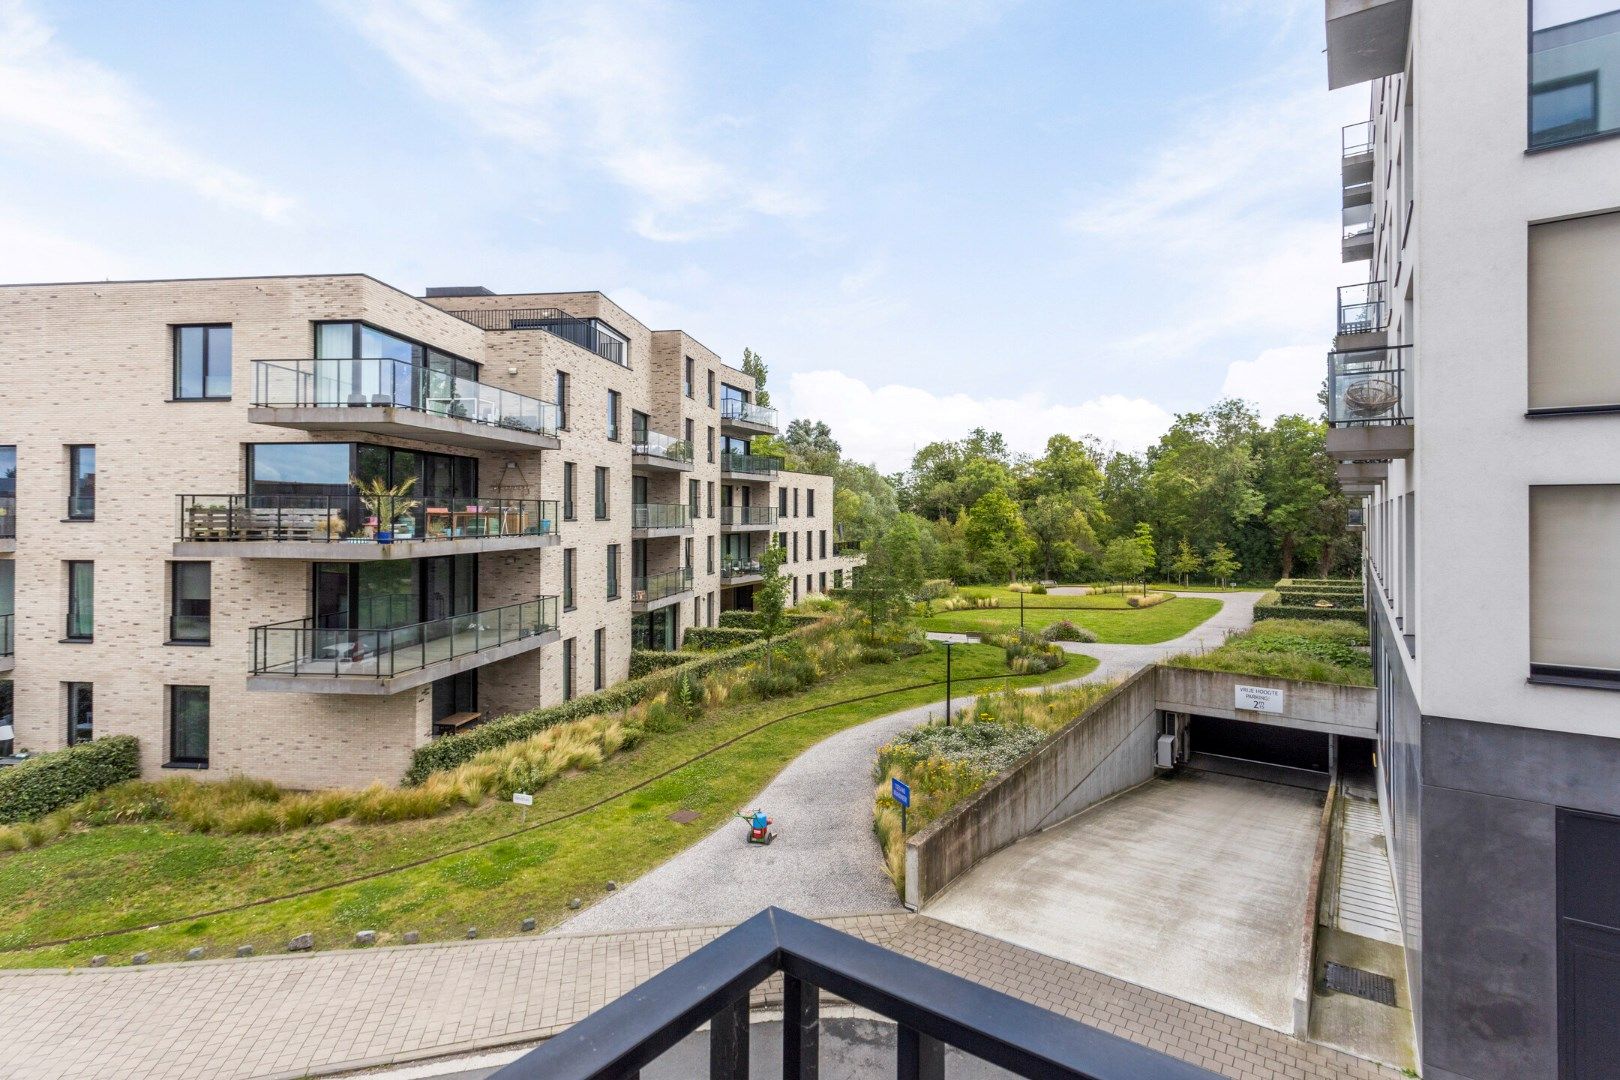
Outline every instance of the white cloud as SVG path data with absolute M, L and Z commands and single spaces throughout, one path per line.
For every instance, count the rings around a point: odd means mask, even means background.
M 0 282 L 21 282 L 81 281 L 128 276 L 135 272 L 127 259 L 91 244 L 43 230 L 23 220 L 0 214 Z
M 685 89 L 695 59 L 680 54 L 678 19 L 652 0 L 621 0 L 536 10 L 472 7 L 457 0 L 333 0 L 333 6 L 427 95 L 455 109 L 483 132 L 558 163 L 586 161 L 636 197 L 630 224 L 649 240 L 675 241 L 728 232 L 749 215 L 797 216 L 812 212 L 817 202 L 793 183 L 751 174 L 747 166 L 726 163 L 704 141 L 716 141 L 739 125 L 735 117 L 717 116 L 704 121 L 687 116 Z
M 185 185 L 213 201 L 274 220 L 289 211 L 293 201 L 255 180 L 190 149 L 155 116 L 152 106 L 117 74 L 55 41 L 54 31 L 21 0 L 0 0 L 0 137 L 27 132 L 108 159 L 135 175 Z
M 1229 365 L 1220 396 L 1242 398 L 1255 405 L 1263 418 L 1267 421 L 1291 412 L 1316 417 L 1321 409 L 1316 397 L 1325 374 L 1325 347 L 1290 346 L 1265 350 L 1253 360 L 1235 361 Z
M 830 425 L 848 457 L 876 464 L 881 471 L 892 472 L 907 468 L 914 452 L 930 441 L 961 438 L 977 426 L 1003 433 L 1014 452 L 1040 454 L 1051 434 L 1096 435 L 1104 444 L 1140 451 L 1155 441 L 1174 421 L 1171 414 L 1150 400 L 1107 394 L 1077 403 L 1054 402 L 1039 394 L 1012 398 L 983 398 L 962 393 L 939 395 L 922 388 L 893 384 L 876 387 L 834 370 L 818 370 L 791 375 L 785 401 L 776 401 L 789 417 L 823 420 Z

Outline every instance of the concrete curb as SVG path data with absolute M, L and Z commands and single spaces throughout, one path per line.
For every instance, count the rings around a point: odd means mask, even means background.
M 1292 1034 L 1297 1038 L 1308 1039 L 1310 1011 L 1314 980 L 1317 930 L 1328 853 L 1330 849 L 1338 796 L 1338 786 L 1335 782 L 1329 785 L 1321 814 L 1317 840 L 1308 881 L 1302 941 L 1300 968 L 1296 974 Z

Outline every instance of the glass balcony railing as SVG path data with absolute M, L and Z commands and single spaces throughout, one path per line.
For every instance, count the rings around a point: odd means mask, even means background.
M 777 425 L 777 410 L 737 398 L 723 398 L 722 403 L 722 419 L 768 427 L 774 429 Z
M 693 459 L 693 448 L 690 442 L 650 430 L 642 430 L 633 432 L 632 454 L 636 455 L 659 458 L 680 463 L 690 463 Z
M 687 528 L 691 526 L 694 515 L 690 506 L 684 504 L 648 503 L 639 503 L 632 506 L 632 529 Z
M 1382 426 L 1403 425 L 1412 423 L 1407 380 L 1408 355 L 1411 345 L 1333 352 L 1328 355 L 1328 422 L 1332 427 Z
M 0 496 L 0 539 L 16 539 L 16 500 L 14 496 Z
M 14 613 L 0 614 L 0 656 L 10 657 L 14 654 Z
M 693 575 L 691 568 L 682 568 L 654 575 L 640 575 L 632 578 L 632 600 L 636 603 L 644 603 L 659 600 L 692 589 Z
M 760 560 L 751 558 L 745 559 L 739 559 L 727 558 L 722 561 L 721 572 L 722 577 L 728 579 L 738 577 L 762 575 L 763 571 L 763 566 Z
M 782 468 L 784 461 L 781 457 L 733 453 L 721 455 L 722 470 L 727 472 L 753 474 L 768 476 L 774 475 Z
M 471 380 L 439 372 L 404 361 L 386 358 L 254 361 L 253 406 L 277 408 L 397 408 L 534 434 L 555 435 L 560 423 L 556 404 Z
M 1338 288 L 1338 334 L 1358 334 L 1382 329 L 1387 325 L 1388 309 L 1385 299 L 1385 281 L 1380 280 L 1360 284 L 1343 286 Z
M 767 506 L 721 506 L 721 525 L 726 526 L 767 526 L 776 523 L 778 515 L 776 508 Z
M 463 656 L 479 653 L 536 636 L 558 628 L 558 598 L 549 595 L 524 602 L 446 618 L 385 629 L 321 628 L 308 618 L 252 628 L 253 674 L 262 676 L 388 678 L 416 671 Z
M 572 316 L 557 308 L 491 308 L 487 309 L 453 310 L 446 313 L 488 330 L 542 330 L 564 339 L 621 366 L 629 367 L 629 340 L 598 319 Z
M 480 498 L 451 498 L 401 499 L 417 505 L 394 513 L 386 524 L 379 519 L 379 510 L 390 511 L 391 507 L 350 495 L 227 495 L 179 495 L 179 536 L 182 542 L 227 542 L 380 543 L 385 532 L 388 542 L 460 540 L 555 535 L 559 522 L 556 500 L 517 500 Z
M 1343 126 L 1341 132 L 1342 157 L 1347 158 L 1358 157 L 1372 152 L 1374 148 L 1375 126 L 1373 120 L 1368 120 Z

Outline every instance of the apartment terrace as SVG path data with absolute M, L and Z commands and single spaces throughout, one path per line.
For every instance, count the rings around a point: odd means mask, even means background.
M 720 523 L 723 531 L 738 532 L 768 530 L 774 526 L 779 518 L 777 508 L 770 506 L 721 506 L 720 511 Z
M 559 308 L 489 308 L 449 310 L 445 313 L 489 331 L 541 330 L 563 339 L 622 367 L 629 367 L 628 338 L 597 318 L 571 316 Z
M 777 410 L 737 398 L 727 397 L 721 401 L 721 419 L 724 428 L 751 434 L 773 434 L 777 433 L 778 415 Z
M 1413 427 L 1408 370 L 1411 345 L 1335 351 L 1328 355 L 1328 429 L 1326 444 L 1328 454 L 1339 461 L 1372 462 L 1410 457 L 1413 447 Z
M 227 557 L 358 562 L 537 549 L 559 543 L 557 501 L 466 498 L 412 500 L 416 507 L 394 515 L 387 528 L 381 527 L 376 509 L 359 495 L 179 495 L 178 539 L 173 550 L 176 557 L 199 558 Z
M 691 444 L 685 440 L 650 430 L 638 430 L 633 432 L 632 451 L 632 468 L 642 471 L 663 470 L 678 472 L 690 472 L 693 468 L 693 449 Z
M 254 360 L 253 394 L 249 416 L 251 422 L 306 431 L 360 431 L 472 448 L 541 450 L 557 448 L 560 414 L 556 404 L 391 358 Z
M 727 475 L 766 479 L 774 478 L 784 465 L 784 461 L 781 457 L 736 453 L 720 454 L 722 474 Z
M 721 576 L 725 585 L 729 587 L 757 583 L 763 581 L 763 565 L 759 559 L 723 559 L 721 569 Z
M 258 691 L 366 695 L 390 695 L 537 649 L 560 638 L 557 596 L 544 596 L 528 601 L 440 619 L 384 629 L 325 628 L 306 618 L 252 628 L 253 661 L 247 688 Z
M 681 503 L 637 503 L 632 506 L 632 538 L 645 539 L 688 534 L 692 532 L 695 514 L 692 507 Z
M 690 597 L 693 589 L 693 572 L 689 566 L 658 574 L 635 576 L 632 580 L 632 609 L 639 614 L 677 603 Z

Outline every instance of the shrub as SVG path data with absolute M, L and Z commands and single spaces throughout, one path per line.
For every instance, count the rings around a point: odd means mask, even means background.
M 737 646 L 760 640 L 763 633 L 757 629 L 738 627 L 693 627 L 686 630 L 682 645 L 683 649 L 690 651 L 707 651 L 733 648 Z
M 107 787 L 139 776 L 138 746 L 135 737 L 115 735 L 40 755 L 0 771 L 0 823 L 33 821 Z
M 927 601 L 945 599 L 954 591 L 954 583 L 949 579 L 929 579 L 923 581 L 916 594 L 915 599 L 922 601 Z
M 692 657 L 676 651 L 652 650 L 637 649 L 632 651 L 629 668 L 630 678 L 636 679 L 656 671 L 690 662 Z
M 1063 641 L 1087 643 L 1093 643 L 1098 640 L 1095 633 L 1069 620 L 1060 620 L 1047 626 L 1041 633 L 1043 638 L 1048 641 Z
M 720 613 L 718 624 L 721 628 L 757 629 L 757 612 L 745 609 L 734 609 Z M 790 627 L 797 628 L 812 625 L 824 619 L 824 614 L 801 612 L 786 612 L 784 617 Z
M 1279 598 L 1276 591 L 1265 593 L 1252 610 L 1255 620 L 1280 619 L 1309 620 L 1332 619 L 1364 624 L 1367 616 L 1366 609 L 1358 605 L 1329 608 L 1321 608 L 1290 603 Z
M 1371 657 L 1365 648 L 1369 637 L 1364 626 L 1335 619 L 1269 619 L 1257 623 L 1250 631 L 1230 637 L 1222 646 L 1203 654 L 1178 656 L 1165 662 L 1170 666 L 1369 687 L 1373 681 Z
M 1015 593 L 1031 593 L 1033 590 L 1031 585 L 1019 582 L 1014 582 L 1008 585 L 1008 589 Z
M 882 646 L 872 645 L 864 645 L 857 655 L 859 662 L 866 664 L 877 664 L 890 663 L 896 661 L 896 655 L 893 650 Z
M 1033 595 L 1048 595 L 1048 587 L 1043 583 L 1035 583 L 1030 590 Z
M 1048 641 L 1038 632 L 1027 630 L 1016 630 L 1002 635 L 987 635 L 980 638 L 984 643 L 1003 648 L 1007 664 L 1017 674 L 1039 674 L 1059 668 L 1068 662 L 1068 654 L 1059 646 Z
M 1128 607 L 1135 609 L 1149 608 L 1168 601 L 1173 598 L 1172 594 L 1163 592 L 1150 592 L 1145 594 L 1138 594 L 1127 597 L 1126 602 Z
M 1294 586 L 1278 588 L 1279 602 L 1288 606 L 1323 607 L 1350 607 L 1359 608 L 1364 606 L 1364 594 L 1359 590 L 1318 591 Z

